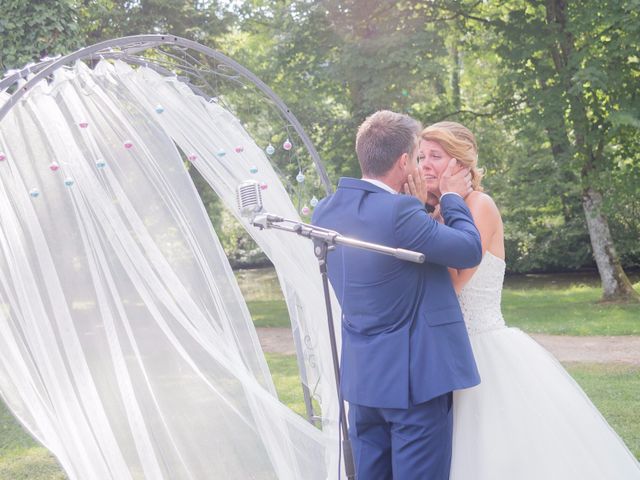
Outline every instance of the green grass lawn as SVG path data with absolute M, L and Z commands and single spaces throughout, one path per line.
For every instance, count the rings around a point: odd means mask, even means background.
M 599 287 L 583 285 L 574 285 L 562 288 L 552 287 L 512 288 L 507 283 L 503 292 L 502 310 L 507 324 L 532 333 L 542 333 L 564 335 L 640 335 L 640 304 L 607 304 L 599 303 L 601 292 Z M 636 289 L 640 290 L 640 284 L 636 284 Z
M 640 305 L 610 305 L 598 303 L 601 289 L 593 278 L 552 276 L 519 276 L 506 279 L 502 310 L 508 323 L 529 332 L 574 335 L 617 335 L 640 334 Z M 569 364 L 567 368 L 638 458 L 640 458 L 640 396 L 640 366 Z M 54 458 L 25 432 L 0 400 L 0 480 L 58 480 L 66 478 Z M 259 277 L 245 272 L 239 275 L 241 289 L 245 292 L 255 325 L 261 327 L 289 327 L 288 314 L 273 271 L 264 270 L 258 273 Z M 305 410 L 295 357 L 267 353 L 267 358 L 281 401 L 302 416 Z M 640 290 L 640 282 L 634 286 Z
M 290 322 L 288 310 L 284 299 L 277 299 L 275 300 L 251 300 L 247 301 L 247 305 L 251 314 L 255 327 L 290 327 Z
M 589 276 L 565 274 L 563 275 L 520 275 L 506 278 L 502 302 L 502 309 L 506 322 L 510 325 L 531 333 L 542 333 L 564 335 L 640 335 L 640 304 L 600 304 L 601 290 L 596 276 Z M 251 273 L 245 272 L 239 278 L 239 284 L 248 299 L 247 303 L 256 327 L 290 327 L 287 309 L 282 295 L 278 289 L 275 274 L 271 269 L 261 269 L 253 279 Z M 640 293 L 640 281 L 634 286 Z M 255 284 L 261 285 L 259 291 Z
M 636 457 L 640 460 L 640 417 L 638 413 L 640 409 L 640 367 L 621 365 L 595 364 L 582 364 L 575 363 L 565 365 L 570 374 L 574 377 L 611 425 L 619 434 Z M 295 356 L 289 356 L 274 354 L 266 355 L 280 399 L 300 415 L 305 416 L 305 408 L 297 368 Z
M 610 424 L 622 438 L 635 456 L 640 460 L 640 367 L 634 366 L 598 364 L 589 364 L 573 363 L 564 365 L 569 372 L 580 385 Z
M 567 364 L 567 369 L 583 388 L 611 425 L 624 440 L 636 457 L 640 459 L 640 417 L 637 413 L 640 409 L 640 367 L 617 365 L 579 364 Z M 0 401 L 0 480 L 60 480 L 66 478 L 54 458 L 26 433 L 7 410 L 4 404 Z M 267 358 L 280 399 L 297 413 L 304 416 L 305 410 L 295 356 L 267 354 Z
M 0 398 L 0 480 L 60 480 L 66 478 L 54 457 L 34 440 L 30 436 L 14 418 Z

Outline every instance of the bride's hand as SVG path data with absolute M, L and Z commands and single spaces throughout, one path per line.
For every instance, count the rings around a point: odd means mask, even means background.
M 413 173 L 414 174 L 409 174 L 407 181 L 404 185 L 404 190 L 405 194 L 412 195 L 416 197 L 422 204 L 426 203 L 428 196 L 427 184 L 424 182 L 419 168 L 416 168 Z

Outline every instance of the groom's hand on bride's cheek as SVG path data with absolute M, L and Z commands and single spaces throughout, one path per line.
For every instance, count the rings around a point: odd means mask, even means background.
M 427 200 L 428 196 L 428 192 L 426 183 L 423 179 L 419 168 L 416 168 L 413 173 L 409 175 L 407 181 L 404 185 L 404 193 L 415 196 L 419 200 L 424 204 Z

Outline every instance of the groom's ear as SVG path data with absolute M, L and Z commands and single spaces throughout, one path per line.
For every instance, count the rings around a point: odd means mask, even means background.
M 401 170 L 406 170 L 408 166 L 409 156 L 407 153 L 404 153 L 398 158 L 397 163 Z

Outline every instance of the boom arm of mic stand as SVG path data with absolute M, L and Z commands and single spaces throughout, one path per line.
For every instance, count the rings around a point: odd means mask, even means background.
M 399 248 L 394 248 L 350 238 L 342 236 L 337 232 L 312 225 L 288 219 L 267 213 L 256 216 L 251 223 L 260 228 L 270 228 L 292 232 L 304 237 L 325 242 L 330 246 L 341 245 L 363 249 L 387 255 L 393 256 L 399 259 L 416 263 L 424 263 L 426 257 L 422 253 Z

